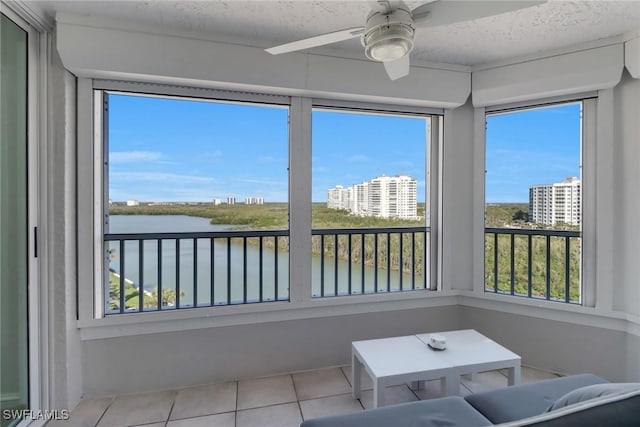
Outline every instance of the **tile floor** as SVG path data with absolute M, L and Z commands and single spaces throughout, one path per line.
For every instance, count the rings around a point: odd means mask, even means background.
M 128 427 L 132 426 L 163 427 L 297 427 L 304 419 L 368 409 L 372 406 L 371 380 L 364 373 L 362 398 L 355 400 L 351 397 L 350 367 L 345 366 L 277 376 L 202 386 L 152 393 L 83 400 L 74 410 L 69 421 L 48 423 L 48 427 L 68 426 L 81 427 Z M 439 397 L 440 385 L 439 380 L 427 382 L 421 390 L 413 390 L 407 385 L 387 388 L 386 404 L 392 404 Z M 460 390 L 461 396 L 507 385 L 506 371 L 491 371 L 476 375 L 473 379 L 463 378 Z M 557 376 L 555 374 L 527 367 L 522 367 L 521 383 L 526 383 Z

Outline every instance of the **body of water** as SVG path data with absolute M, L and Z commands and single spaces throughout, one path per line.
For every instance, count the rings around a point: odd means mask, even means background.
M 137 285 L 142 280 L 146 292 L 157 290 L 159 275 L 163 289 L 175 289 L 178 282 L 180 291 L 180 306 L 211 305 L 212 292 L 214 305 L 243 302 L 246 287 L 247 302 L 260 301 L 260 283 L 262 283 L 262 300 L 289 299 L 289 251 L 278 251 L 277 258 L 274 249 L 264 247 L 262 253 L 262 272 L 260 268 L 260 251 L 258 245 L 247 245 L 246 256 L 241 239 L 234 239 L 229 246 L 226 239 L 216 239 L 212 246 L 210 239 L 181 239 L 177 244 L 175 239 L 163 239 L 159 245 L 157 240 L 145 240 L 141 251 L 138 240 L 125 242 L 124 276 Z M 326 257 L 321 275 L 322 265 L 319 255 L 312 258 L 312 296 L 321 296 L 321 279 L 324 279 L 324 296 L 348 293 L 350 276 L 352 293 L 370 293 L 375 291 L 376 283 L 379 290 L 400 290 L 400 273 L 396 271 L 377 270 L 369 265 L 364 267 L 364 281 L 362 264 L 353 262 L 349 272 L 349 262 L 338 259 L 337 267 L 334 258 Z M 176 215 L 111 215 L 109 219 L 109 233 L 151 233 L 224 231 L 231 229 L 229 225 L 213 225 L 205 218 Z M 109 242 L 109 268 L 120 275 L 120 250 L 118 242 Z M 417 287 L 423 287 L 421 275 L 412 278 L 410 274 L 402 274 L 402 289 L 410 289 L 414 279 Z M 336 266 L 338 271 L 336 285 Z

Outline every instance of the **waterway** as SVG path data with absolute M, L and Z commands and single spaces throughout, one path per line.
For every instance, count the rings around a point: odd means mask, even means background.
M 260 251 L 257 246 L 247 245 L 245 273 L 245 256 L 241 240 L 232 242 L 229 253 L 226 239 L 215 239 L 212 256 L 210 239 L 198 239 L 194 249 L 194 239 L 182 239 L 179 244 L 179 263 L 176 254 L 176 239 L 164 239 L 159 256 L 157 240 L 144 241 L 141 260 L 138 240 L 125 242 L 124 276 L 136 284 L 140 283 L 140 270 L 145 291 L 151 292 L 157 289 L 160 274 L 162 287 L 175 290 L 178 282 L 180 291 L 180 306 L 210 305 L 212 292 L 214 305 L 244 302 L 246 276 L 246 299 L 250 302 L 260 301 L 260 283 L 262 283 L 262 300 L 289 299 L 289 252 L 280 250 L 276 255 L 273 249 L 264 247 L 262 253 L 262 275 L 260 267 Z M 204 232 L 229 230 L 232 226 L 212 224 L 205 218 L 176 215 L 111 215 L 109 219 L 109 233 L 157 233 L 180 232 Z M 361 263 L 352 262 L 349 277 L 349 262 L 338 259 L 337 268 L 337 295 L 348 293 L 350 276 L 352 293 L 370 293 L 375 291 L 376 282 L 379 290 L 400 290 L 400 273 L 366 266 L 363 272 Z M 324 296 L 336 295 L 336 266 L 334 258 L 326 257 L 323 265 L 319 256 L 312 256 L 312 296 L 320 296 L 322 291 L 321 277 L 324 279 Z M 120 274 L 120 258 L 118 242 L 110 242 L 109 269 Z M 403 274 L 402 289 L 410 289 L 413 283 L 418 287 L 422 287 L 422 277 Z M 158 270 L 159 259 L 162 266 Z M 213 288 L 210 282 L 213 276 Z M 196 261 L 194 266 L 194 251 Z

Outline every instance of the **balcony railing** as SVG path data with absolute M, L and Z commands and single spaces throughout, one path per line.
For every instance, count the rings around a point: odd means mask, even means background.
M 485 228 L 485 291 L 489 292 L 500 293 L 572 303 L 580 303 L 581 242 L 581 233 L 577 231 L 497 228 Z
M 289 300 L 288 253 L 281 248 L 288 248 L 288 230 L 271 231 L 236 231 L 181 233 L 106 234 L 104 237 L 107 255 L 108 275 L 106 279 L 109 297 L 106 302 L 106 314 L 164 310 Z
M 312 253 L 322 256 L 315 257 L 312 268 L 313 276 L 312 296 L 319 297 L 367 294 L 427 289 L 429 228 L 425 227 L 395 227 L 391 228 L 312 229 Z
M 109 314 L 168 310 L 289 300 L 289 230 L 271 231 L 232 231 L 181 233 L 108 234 L 104 235 L 107 293 L 105 312 Z M 427 285 L 429 229 L 424 227 L 406 228 L 334 229 L 312 230 L 312 293 L 314 297 L 321 297 L 391 292 L 426 289 Z

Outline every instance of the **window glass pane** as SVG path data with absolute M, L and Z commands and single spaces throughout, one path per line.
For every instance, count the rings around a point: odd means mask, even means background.
M 28 38 L 27 33 L 3 14 L 0 27 L 1 32 L 0 63 L 2 71 L 0 75 L 0 119 L 0 278 L 0 401 L 1 427 L 17 425 L 22 415 L 8 412 L 27 409 L 29 397 L 28 388 L 28 283 L 28 243 L 27 160 L 27 58 Z
M 580 232 L 582 216 L 581 191 L 581 103 L 570 103 L 487 116 L 486 141 L 486 199 L 485 226 L 499 229 L 485 233 L 485 284 L 487 290 L 572 302 L 578 302 L 580 298 L 580 274 L 581 252 Z
M 429 118 L 422 116 L 379 114 L 340 110 L 314 109 L 313 114 L 312 183 L 313 271 L 313 296 L 328 296 L 383 292 L 425 288 L 425 252 L 428 245 L 426 191 L 427 138 Z M 397 227 L 406 228 L 398 232 Z
M 288 109 L 283 107 L 179 98 L 168 98 L 112 93 L 108 95 L 107 157 L 108 161 L 108 234 L 145 233 L 143 237 L 127 240 L 119 238 L 107 242 L 107 262 L 109 266 L 107 312 L 166 309 L 266 301 L 288 298 Z M 171 236 L 165 233 L 182 233 Z

